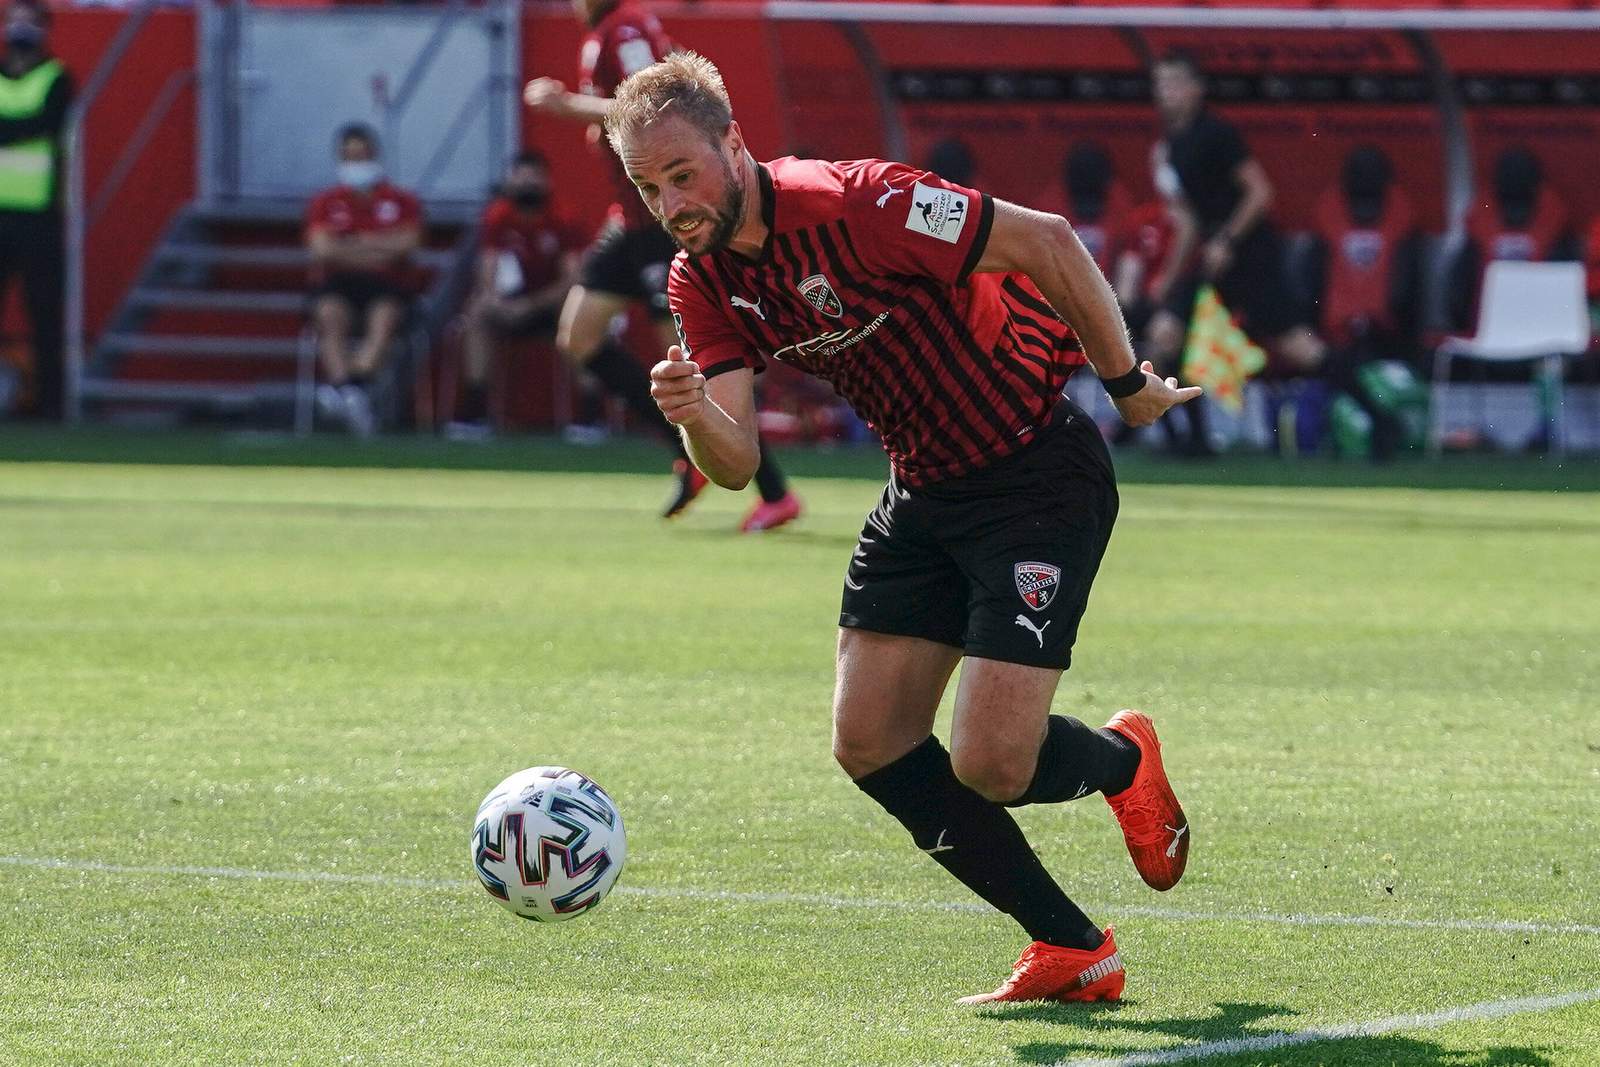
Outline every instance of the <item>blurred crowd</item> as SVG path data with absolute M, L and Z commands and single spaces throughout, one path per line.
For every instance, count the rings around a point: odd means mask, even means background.
M 1319 200 L 1311 232 L 1286 235 L 1274 224 L 1271 162 L 1257 157 L 1238 128 L 1207 106 L 1205 73 L 1185 54 L 1170 54 L 1153 64 L 1151 84 L 1161 133 L 1151 146 L 1149 179 L 1159 195 L 1141 204 L 1128 193 L 1146 176 L 1119 175 L 1108 150 L 1090 139 L 1071 144 L 1060 164 L 1058 192 L 1036 207 L 1065 214 L 1114 287 L 1140 356 L 1163 373 L 1190 378 L 1196 311 L 1218 304 L 1260 354 L 1255 410 L 1273 447 L 1303 453 L 1338 447 L 1382 461 L 1419 442 L 1425 359 L 1446 333 L 1471 333 L 1486 266 L 1493 261 L 1580 260 L 1589 249 L 1589 295 L 1600 307 L 1600 218 L 1583 234 L 1527 147 L 1510 147 L 1492 162 L 1493 185 L 1475 204 L 1444 268 L 1427 259 L 1412 200 L 1384 151 L 1372 145 L 1353 146 Z M 598 441 L 619 424 L 660 430 L 643 370 L 673 337 L 663 295 L 670 245 L 605 152 L 617 199 L 598 231 L 564 215 L 544 156 L 531 148 L 508 162 L 479 219 L 476 267 L 442 351 L 449 364 L 439 422 L 453 439 L 483 440 L 510 423 L 505 392 L 512 385 L 568 391 L 578 399 L 565 433 L 577 443 Z M 370 127 L 352 123 L 336 138 L 337 182 L 307 205 L 304 242 L 309 261 L 308 318 L 316 337 L 316 415 L 364 436 L 377 428 L 371 392 L 406 329 L 418 288 L 415 258 L 425 239 L 423 204 L 386 176 L 380 140 Z M 44 419 L 61 416 L 61 137 L 72 81 L 48 50 L 49 12 L 38 0 L 12 0 L 5 9 L 5 54 L 0 63 L 0 285 L 20 279 L 33 347 L 32 411 Z M 588 30 L 577 91 L 547 77 L 528 86 L 529 107 L 594 127 L 615 84 L 671 47 L 655 20 L 630 2 L 578 0 Z M 774 440 L 858 439 L 867 433 L 827 390 L 780 369 L 766 377 L 762 429 Z M 1191 458 L 1215 455 L 1218 444 L 1208 401 L 1171 412 L 1156 433 L 1138 435 L 1106 425 L 1119 444 L 1143 443 Z M 983 189 L 982 163 L 964 142 L 939 141 L 918 163 L 950 181 Z M 542 347 L 558 353 L 557 372 L 533 379 L 506 370 Z M 1547 418 L 1526 443 L 1532 450 L 1549 446 Z M 1429 275 L 1447 279 L 1430 304 Z

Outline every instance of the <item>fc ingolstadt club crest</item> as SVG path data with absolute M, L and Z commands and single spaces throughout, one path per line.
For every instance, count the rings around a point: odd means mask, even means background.
M 1014 564 L 1014 579 L 1018 592 L 1030 610 L 1037 612 L 1043 610 L 1051 603 L 1059 588 L 1060 568 L 1046 563 L 1030 561 Z
M 842 317 L 842 304 L 824 275 L 819 273 L 809 276 L 798 283 L 798 290 L 812 306 L 824 314 L 836 318 Z

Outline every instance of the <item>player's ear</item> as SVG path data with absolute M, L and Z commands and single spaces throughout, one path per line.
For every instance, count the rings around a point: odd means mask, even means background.
M 728 127 L 723 136 L 722 143 L 730 161 L 735 161 L 741 156 L 745 149 L 745 144 L 743 140 L 742 132 L 736 120 L 730 120 Z

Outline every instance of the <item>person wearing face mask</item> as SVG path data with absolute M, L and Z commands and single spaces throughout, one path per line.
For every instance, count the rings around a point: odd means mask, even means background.
M 498 194 L 482 214 L 478 275 L 465 317 L 465 393 L 459 419 L 446 426 L 447 437 L 475 440 L 488 435 L 488 370 L 496 343 L 509 336 L 554 338 L 560 309 L 578 274 L 577 257 L 585 242 L 582 234 L 550 206 L 551 186 L 547 160 L 537 151 L 526 151 L 512 159 Z
M 312 315 L 318 333 L 319 365 L 324 379 L 316 394 L 318 413 L 327 419 L 344 422 L 353 433 L 365 437 L 376 429 L 368 388 L 399 330 L 413 289 L 412 256 L 421 243 L 423 219 L 418 198 L 386 180 L 374 131 L 355 123 L 342 129 L 336 138 L 338 184 L 315 197 L 307 213 L 306 245 L 311 257 Z
M 12 0 L 5 12 L 5 54 L 0 63 L 0 294 L 13 274 L 19 275 L 33 339 L 35 413 L 43 419 L 60 419 L 62 407 L 63 294 L 65 258 L 60 204 L 62 147 L 61 138 L 72 93 L 72 80 L 59 60 L 50 55 L 47 46 L 49 11 L 35 0 Z
M 1359 368 L 1375 359 L 1408 359 L 1416 347 L 1418 254 L 1416 226 L 1411 201 L 1394 183 L 1391 161 L 1381 149 L 1365 144 L 1352 150 L 1344 162 L 1340 180 L 1323 193 L 1317 205 L 1309 291 L 1316 296 L 1320 331 L 1330 347 L 1324 370 L 1330 386 L 1354 399 L 1372 421 L 1371 456 L 1376 463 L 1391 459 L 1404 440 L 1404 427 L 1398 417 L 1367 390 Z

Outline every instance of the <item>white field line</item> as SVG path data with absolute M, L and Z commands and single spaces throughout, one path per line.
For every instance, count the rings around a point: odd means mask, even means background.
M 1105 910 L 1115 915 L 1182 921 L 1460 931 L 1600 935 L 1600 925 L 1528 922 L 1486 919 L 1412 919 L 1354 915 L 1283 914 L 1238 910 L 1204 910 L 1142 906 L 1109 906 Z M 441 890 L 470 890 L 477 884 L 471 880 L 417 878 L 325 871 L 275 871 L 223 866 L 142 866 L 45 857 L 0 855 L 0 866 L 74 872 L 337 884 Z M 819 894 L 773 893 L 706 890 L 684 887 L 637 887 L 620 885 L 613 892 L 629 896 L 751 904 L 785 904 L 820 907 L 923 912 L 993 913 L 988 905 L 976 902 L 934 901 L 901 901 Z
M 1518 1014 L 1549 1011 L 1600 1000 L 1600 988 L 1573 992 L 1485 1002 L 1424 1014 L 1399 1015 L 1381 1019 L 1178 1046 L 1170 1049 L 1105 1058 L 1059 1061 L 1051 1067 L 1140 1067 L 1200 1060 L 1235 1054 L 1258 1053 L 1318 1042 L 1381 1036 L 1395 1032 L 1436 1029 L 1458 1023 L 1486 1021 Z

